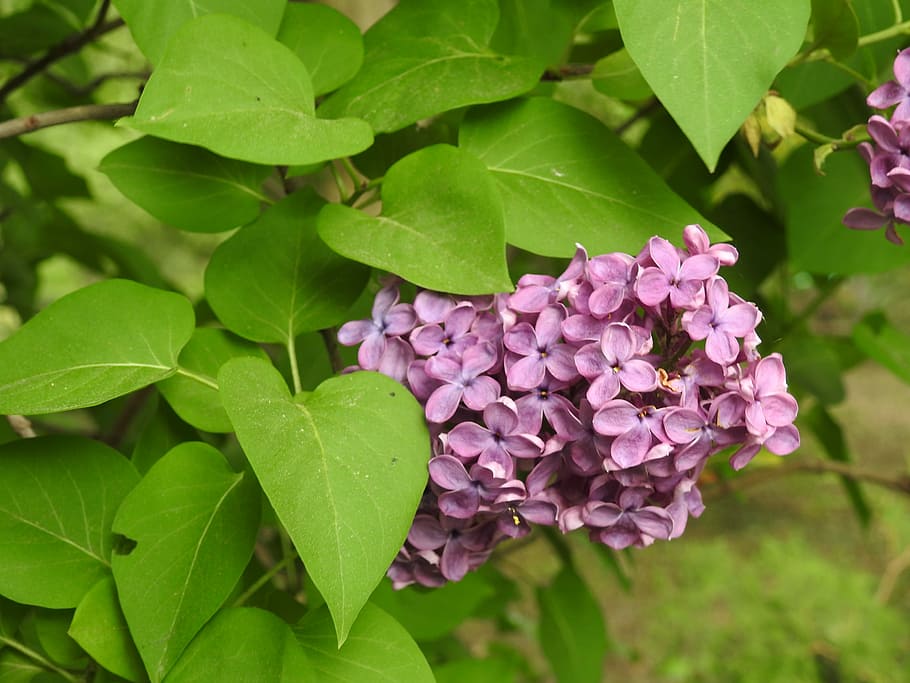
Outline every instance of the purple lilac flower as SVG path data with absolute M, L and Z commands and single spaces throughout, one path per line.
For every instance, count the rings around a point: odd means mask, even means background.
M 731 245 L 712 244 L 700 226 L 690 224 L 683 232 L 684 249 L 653 237 L 637 255 L 608 254 L 589 257 L 581 246 L 562 276 L 525 275 L 514 293 L 475 298 L 419 290 L 413 305 L 399 303 L 396 286 L 385 287 L 377 296 L 370 319 L 346 324 L 339 333 L 342 343 L 357 344 L 361 368 L 376 369 L 403 382 L 424 407 L 430 433 L 429 481 L 408 537 L 387 573 L 396 589 L 415 583 L 433 588 L 458 579 L 483 564 L 501 541 L 526 535 L 539 525 L 554 526 L 564 533 L 584 528 L 592 540 L 616 548 L 648 545 L 659 539 L 677 538 L 704 508 L 697 480 L 711 458 L 728 446 L 739 446 L 729 461 L 738 470 L 764 448 L 781 456 L 799 447 L 795 399 L 788 393 L 783 362 L 777 353 L 762 359 L 755 329 L 762 317 L 757 308 L 729 291 L 718 267 L 735 263 L 739 255 Z M 876 124 L 877 144 L 892 157 L 876 164 L 877 190 L 888 195 L 888 211 L 905 185 L 900 123 Z
M 910 118 L 910 47 L 898 53 L 893 65 L 894 80 L 884 83 L 867 96 L 867 105 L 877 109 L 885 109 L 898 104 L 892 115 L 894 119 L 903 120 Z

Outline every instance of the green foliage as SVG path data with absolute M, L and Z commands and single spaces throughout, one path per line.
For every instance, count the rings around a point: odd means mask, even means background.
M 307 164 L 357 153 L 372 143 L 372 132 L 364 122 L 356 119 L 324 120 L 315 117 L 313 85 L 305 66 L 290 50 L 257 27 L 234 17 L 214 14 L 199 17 L 188 22 L 176 33 L 143 92 L 134 116 L 120 121 L 124 125 L 169 140 L 202 146 L 227 157 L 268 164 Z
M 868 92 L 892 77 L 894 54 L 908 45 L 908 0 L 405 0 L 377 3 L 216 0 L 0 0 L 0 495 L 0 682 L 351 681 L 513 681 L 894 681 L 908 668 L 905 508 L 878 491 L 905 487 L 904 427 L 884 420 L 901 402 L 878 388 L 858 400 L 856 385 L 875 364 L 910 384 L 910 331 L 906 305 L 908 249 L 841 224 L 848 208 L 871 205 L 869 169 L 855 149 L 865 137 Z M 745 513 L 755 490 L 724 467 L 704 469 L 699 482 L 710 508 L 739 492 L 735 512 L 713 522 L 729 539 L 673 541 L 670 551 L 620 552 L 579 539 L 555 552 L 532 536 L 493 550 L 488 566 L 440 588 L 395 588 L 383 577 L 439 483 L 428 486 L 427 460 L 445 445 L 406 386 L 376 372 L 356 372 L 357 349 L 337 345 L 339 325 L 365 319 L 375 340 L 387 321 L 370 309 L 377 290 L 400 277 L 404 297 L 423 287 L 464 296 L 507 293 L 524 273 L 560 274 L 580 243 L 592 256 L 618 250 L 637 255 L 653 234 L 678 243 L 682 227 L 693 222 L 737 248 L 740 262 L 722 271 L 734 291 L 763 309 L 760 353 L 782 352 L 811 464 L 756 456 L 756 481 L 827 469 L 840 476 L 843 498 L 805 477 L 789 481 L 811 516 L 787 494 Z M 854 515 L 869 538 L 836 561 L 813 550 L 815 528 L 839 505 Z M 734 546 L 742 531 L 777 523 L 789 531 L 752 541 L 745 560 Z M 551 291 L 584 307 L 592 292 L 560 286 Z M 563 523 L 590 510 L 559 500 Z M 508 514 L 512 494 L 483 504 Z M 857 404 L 875 406 L 872 425 L 858 415 Z M 105 119 L 134 106 L 135 112 L 115 126 Z M 421 551 L 421 561 L 440 562 L 441 548 Z M 793 119 L 782 127 L 774 107 Z
M 378 373 L 359 373 L 328 379 L 313 392 L 292 398 L 281 376 L 267 363 L 257 359 L 234 359 L 223 367 L 218 378 L 224 405 L 265 494 L 296 545 L 312 579 L 332 612 L 339 646 L 345 641 L 357 616 L 403 543 L 425 485 L 428 437 L 420 405 L 401 385 Z
M 0 589 L 3 595 L 19 602 L 53 608 L 75 607 L 92 586 L 109 572 L 114 541 L 111 527 L 118 506 L 139 480 L 136 470 L 115 451 L 95 441 L 73 436 L 50 436 L 16 441 L 0 446 L 0 564 Z
M 258 489 L 250 473 L 235 473 L 219 452 L 206 443 L 186 442 L 173 449 L 154 465 L 121 505 L 112 528 L 123 540 L 111 563 L 120 603 L 134 641 L 153 683 L 161 680 L 193 637 L 227 598 L 251 556 L 259 523 L 260 504 Z

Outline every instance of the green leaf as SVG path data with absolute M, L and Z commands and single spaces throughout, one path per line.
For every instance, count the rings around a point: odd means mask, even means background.
M 625 45 L 647 82 L 690 140 L 709 169 L 713 171 L 723 148 L 765 94 L 776 76 L 802 44 L 810 14 L 810 0 L 768 0 L 758 3 L 751 0 L 615 0 L 614 6 Z
M 34 625 L 38 643 L 51 661 L 61 666 L 72 669 L 84 668 L 89 662 L 86 653 L 67 632 L 73 617 L 73 610 L 59 610 L 35 609 Z
M 801 416 L 801 423 L 807 424 L 824 449 L 825 454 L 829 459 L 840 462 L 848 462 L 852 461 L 841 425 L 825 408 L 822 404 L 817 403 L 807 412 Z M 841 476 L 840 480 L 860 522 L 864 527 L 868 527 L 871 520 L 872 512 L 858 480 L 845 476 Z
M 565 62 L 569 50 L 576 18 L 571 8 L 560 0 L 499 0 L 500 16 L 495 32 L 490 42 L 490 47 L 501 54 L 518 55 L 538 60 L 541 67 L 555 66 Z
M 312 79 L 314 93 L 318 96 L 333 91 L 351 79 L 359 70 L 363 61 L 363 40 L 359 28 L 347 17 L 331 7 L 317 4 L 299 4 L 289 3 L 286 8 L 277 39 L 291 49 L 305 65 Z
M 75 197 L 86 198 L 90 196 L 85 180 L 71 171 L 62 157 L 14 138 L 5 140 L 2 146 L 19 165 L 27 179 L 33 195 L 49 200 L 61 197 Z
M 0 593 L 19 602 L 53 608 L 75 607 L 89 589 L 109 571 L 113 538 L 111 524 L 118 505 L 139 480 L 136 470 L 121 454 L 99 442 L 79 437 L 48 436 L 11 442 L 0 446 Z
M 185 297 L 124 280 L 109 280 L 80 289 L 53 303 L 30 320 L 11 337 L 0 344 L 0 414 L 39 414 L 92 406 L 135 390 L 172 374 L 176 369 L 178 353 L 192 333 L 194 322 L 192 307 Z
M 632 100 L 639 100 L 644 99 L 652 95 L 652 91 L 626 49 L 623 48 L 597 61 L 591 76 L 594 87 L 600 92 L 619 99 Z
M 812 45 L 814 49 L 827 48 L 836 60 L 842 60 L 851 56 L 857 50 L 857 40 L 859 36 L 859 23 L 856 15 L 849 0 L 811 0 L 811 21 Z
M 248 223 L 259 215 L 261 202 L 268 201 L 259 188 L 273 168 L 223 158 L 204 149 L 145 136 L 114 150 L 102 160 L 99 168 L 125 196 L 163 222 L 185 230 L 197 232 L 220 232 Z
M 568 257 L 574 254 L 576 242 L 584 245 L 592 255 L 620 250 L 636 253 L 654 233 L 679 241 L 684 225 L 699 222 L 715 240 L 725 236 L 673 193 L 642 159 L 596 119 L 571 107 L 549 99 L 535 98 L 471 111 L 460 131 L 459 146 L 480 157 L 495 177 L 504 202 L 507 242 L 542 255 Z
M 106 669 L 134 683 L 138 683 L 146 678 L 142 662 L 131 637 L 119 603 L 113 578 L 108 576 L 97 583 L 84 597 L 77 607 L 68 634 L 97 662 Z
M 380 607 L 400 622 L 403 627 L 417 640 L 432 641 L 449 633 L 483 604 L 494 597 L 495 591 L 492 585 L 479 574 L 471 573 L 458 582 L 448 583 L 439 588 L 425 589 L 416 586 L 401 590 L 394 590 L 390 581 L 383 581 L 370 598 L 371 602 Z
M 29 608 L 26 606 L 6 599 L 0 596 L 0 637 L 5 638 L 13 638 L 18 630 L 19 625 Z
M 883 231 L 861 231 L 848 229 L 841 221 L 848 208 L 859 206 L 871 206 L 868 168 L 857 153 L 840 153 L 831 155 L 826 162 L 824 177 L 812 173 L 812 151 L 807 145 L 793 153 L 782 166 L 778 178 L 778 189 L 786 208 L 787 244 L 792 270 L 803 270 L 824 275 L 870 273 L 882 272 L 910 262 L 910 250 L 899 248 L 885 239 Z
M 167 677 L 167 683 L 209 683 L 213 681 L 229 681 L 246 682 L 267 681 L 271 683 L 315 683 L 318 679 L 314 675 L 312 666 L 289 626 L 274 614 L 257 608 L 234 608 L 224 610 L 212 619 L 193 641 Z
M 45 669 L 30 659 L 9 648 L 4 651 L 0 651 L 0 683 L 31 683 L 35 677 L 46 671 Z
M 223 401 L 244 451 L 276 513 L 295 544 L 312 579 L 330 607 L 339 643 L 343 642 L 362 607 L 391 564 L 407 534 L 426 482 L 429 439 L 422 409 L 406 388 L 378 373 L 360 372 L 327 379 L 314 392 L 292 399 L 282 377 L 270 364 L 256 359 L 236 359 L 227 363 L 218 375 Z
M 535 88 L 544 65 L 536 59 L 501 55 L 488 48 L 499 14 L 496 0 L 402 0 L 398 5 L 371 27 L 365 35 L 364 65 L 354 79 L 326 100 L 320 107 L 320 115 L 329 117 L 354 116 L 367 120 L 376 132 L 392 132 L 422 119 L 459 107 L 508 99 Z
M 205 443 L 187 442 L 176 447 L 155 464 L 122 504 L 114 520 L 113 531 L 126 537 L 123 552 L 114 554 L 112 567 L 124 615 L 151 680 L 155 683 L 161 680 L 193 637 L 229 595 L 252 553 L 260 517 L 260 499 L 255 480 L 247 473 L 235 473 L 228 465 L 221 453 Z
M 204 431 L 219 433 L 233 432 L 233 428 L 222 405 L 215 380 L 220 367 L 232 357 L 254 357 L 268 359 L 267 354 L 259 347 L 238 339 L 223 330 L 211 328 L 198 328 L 180 354 L 179 361 L 181 371 L 158 384 L 161 393 L 181 419 L 193 426 Z
M 369 278 L 369 269 L 340 257 L 326 246 L 316 233 L 316 217 L 324 202 L 310 189 L 295 192 L 265 212 L 257 222 L 243 228 L 216 249 L 205 272 L 206 297 L 214 312 L 225 326 L 242 337 L 256 341 L 287 343 L 289 339 L 301 333 L 328 327 L 344 320 L 347 310 L 360 294 Z
M 217 13 L 233 15 L 261 28 L 270 36 L 274 36 L 278 30 L 286 4 L 286 0 L 258 0 L 253 5 L 247 0 L 157 0 L 150 2 L 143 0 L 114 0 L 114 5 L 126 22 L 137 45 L 150 62 L 157 65 L 161 61 L 170 40 L 182 25 L 199 16 L 211 13 Z
M 383 207 L 381 216 L 375 217 L 358 210 L 339 205 L 326 205 L 319 217 L 319 234 L 333 250 L 350 258 L 393 272 L 409 281 L 426 288 L 464 294 L 481 294 L 512 290 L 505 259 L 501 203 L 493 179 L 475 157 L 449 145 L 435 145 L 412 153 L 392 166 L 386 174 L 382 189 Z
M 466 659 L 451 661 L 433 669 L 437 683 L 462 683 L 467 680 L 473 683 L 515 683 L 518 672 L 513 663 L 505 659 L 496 657 L 488 657 L 480 659 Z
M 366 122 L 356 119 L 322 120 L 315 117 L 312 83 L 305 67 L 293 52 L 260 29 L 234 17 L 214 14 L 191 20 L 176 33 L 160 63 L 146 85 L 134 115 L 120 120 L 122 124 L 165 139 L 202 146 L 220 155 L 263 164 L 306 164 L 356 154 L 372 144 L 372 133 Z
M 910 336 L 894 327 L 881 312 L 869 314 L 853 328 L 853 339 L 859 349 L 893 373 L 897 377 L 910 384 Z
M 329 680 L 343 683 L 436 683 L 432 672 L 422 652 L 405 629 L 397 621 L 375 605 L 367 603 L 354 624 L 347 639 L 339 649 L 328 610 L 324 608 L 310 613 L 293 629 L 320 680 Z
M 564 567 L 549 586 L 538 590 L 538 598 L 540 606 L 539 638 L 543 651 L 550 663 L 558 681 L 562 683 L 596 683 L 602 680 L 603 660 L 607 645 L 605 627 L 599 606 L 582 579 L 569 567 Z
M 807 333 L 788 335 L 779 348 L 786 362 L 788 380 L 802 390 L 814 394 L 823 405 L 833 405 L 843 400 L 845 396 L 845 389 L 842 381 L 840 360 L 837 354 L 827 343 L 827 338 Z

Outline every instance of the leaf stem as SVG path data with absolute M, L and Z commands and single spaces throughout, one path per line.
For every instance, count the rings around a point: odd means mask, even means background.
M 801 124 L 797 123 L 794 126 L 794 131 L 807 140 L 820 145 L 825 144 L 831 144 L 833 145 L 842 141 L 835 138 L 827 136 Z
M 330 170 L 338 191 L 341 203 L 347 204 L 351 196 L 348 192 L 343 179 L 335 163 L 330 163 L 329 166 Z
M 292 333 L 288 335 L 287 350 L 295 395 L 302 391 L 302 386 L 296 353 L 295 336 Z
M 78 683 L 80 679 L 71 673 L 57 666 L 33 650 L 11 638 L 0 636 L 0 645 L 6 645 L 35 661 L 38 664 L 48 670 L 56 673 L 71 683 Z
M 233 606 L 237 607 L 241 606 L 284 568 L 295 563 L 299 556 L 292 548 L 290 554 L 286 555 L 282 560 L 274 565 L 252 584 L 234 601 Z
M 869 34 L 859 37 L 857 41 L 857 48 L 862 47 L 889 39 L 898 36 L 910 34 L 910 21 L 901 21 L 888 28 Z
M 128 103 L 98 104 L 82 105 L 33 114 L 8 120 L 0 123 L 0 139 L 23 135 L 44 128 L 74 122 L 93 120 L 106 120 L 115 119 L 130 115 L 136 110 L 137 101 Z
M 212 379 L 206 376 L 194 372 L 178 365 L 176 374 L 181 375 L 194 380 L 212 389 L 219 390 L 219 385 Z
M 286 564 L 288 579 L 288 586 L 292 595 L 295 595 L 301 586 L 300 577 L 294 562 L 288 559 L 295 560 L 298 555 L 286 530 L 283 526 L 279 528 L 279 534 L 281 545 L 283 558 L 279 564 Z

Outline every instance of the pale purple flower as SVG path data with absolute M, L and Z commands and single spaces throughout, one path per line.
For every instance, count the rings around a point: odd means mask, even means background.
M 642 303 L 649 306 L 655 306 L 669 297 L 672 306 L 676 308 L 693 308 L 699 306 L 704 299 L 704 282 L 718 272 L 719 264 L 718 259 L 707 253 L 693 255 L 681 260 L 679 250 L 665 239 L 653 236 L 648 243 L 648 250 L 651 258 L 656 265 L 645 268 L 641 271 L 635 284 L 635 291 Z
M 737 338 L 744 337 L 755 328 L 759 320 L 758 310 L 752 303 L 740 303 L 730 306 L 730 296 L 726 281 L 721 278 L 716 278 L 707 284 L 707 303 L 696 310 L 684 313 L 682 320 L 683 326 L 693 340 L 706 340 L 705 351 L 710 359 L 722 365 L 727 365 L 734 362 L 740 350 Z
M 658 384 L 658 375 L 654 367 L 637 356 L 643 345 L 642 341 L 629 325 L 622 323 L 611 323 L 605 328 L 599 344 L 589 344 L 579 349 L 575 356 L 575 363 L 580 374 L 592 381 L 585 396 L 596 410 L 618 395 L 621 385 L 633 392 L 646 392 L 655 389 Z
M 665 415 L 662 422 L 668 439 L 680 447 L 675 453 L 675 466 L 680 471 L 685 471 L 693 468 L 715 451 L 728 445 L 741 441 L 744 435 L 733 429 L 729 429 L 718 422 L 717 415 L 720 405 L 712 403 L 708 413 L 698 409 L 684 408 L 670 409 Z
M 620 494 L 618 503 L 595 501 L 591 501 L 584 506 L 582 517 L 585 524 L 598 530 L 595 534 L 601 542 L 615 549 L 622 549 L 627 547 L 648 545 L 656 539 L 669 540 L 673 531 L 673 518 L 667 510 L 659 507 L 644 505 L 650 490 L 642 488 L 627 488 Z
M 472 465 L 469 473 L 460 460 L 450 455 L 440 455 L 430 459 L 428 466 L 431 481 L 443 491 L 438 497 L 439 510 L 447 516 L 458 519 L 469 519 L 475 515 L 482 505 L 488 505 L 505 497 L 511 500 L 520 500 L 526 497 L 525 485 L 519 480 L 509 480 L 496 476 L 491 470 L 481 465 Z
M 683 233 L 683 240 L 690 255 L 701 254 L 707 254 L 715 257 L 721 266 L 732 266 L 738 261 L 739 255 L 737 250 L 734 246 L 725 243 L 711 244 L 707 234 L 699 224 L 692 224 L 685 227 Z
M 638 407 L 622 399 L 615 399 L 608 402 L 598 410 L 593 419 L 594 429 L 601 434 L 616 437 L 611 444 L 611 457 L 622 468 L 634 467 L 644 462 L 656 441 L 668 442 L 662 423 L 663 413 L 668 409 L 649 406 Z
M 571 433 L 573 425 L 577 420 L 574 416 L 574 406 L 571 401 L 558 392 L 568 386 L 553 378 L 547 376 L 539 386 L 517 399 L 516 403 L 522 428 L 527 433 L 539 433 L 542 427 L 543 416 L 546 416 L 548 424 L 559 434 L 566 434 Z
M 514 465 L 513 458 L 527 459 L 540 457 L 544 448 L 544 442 L 535 434 L 523 432 L 519 419 L 517 407 L 510 397 L 502 397 L 497 401 L 489 403 L 484 409 L 483 415 L 486 428 L 472 422 L 462 422 L 452 428 L 448 435 L 448 445 L 455 454 L 469 460 L 477 457 L 478 464 L 485 466 L 500 477 L 509 478 L 514 475 Z
M 415 328 L 411 333 L 409 339 L 414 351 L 420 355 L 428 356 L 452 350 L 457 354 L 476 340 L 475 336 L 470 334 L 471 328 L 476 318 L 476 311 L 469 302 L 450 308 L 443 317 L 444 324 L 443 328 L 437 323 L 428 323 Z
M 630 255 L 614 253 L 595 257 L 589 260 L 587 266 L 587 274 L 593 286 L 593 290 L 588 298 L 587 307 L 593 317 L 601 319 L 618 310 L 632 291 L 634 281 L 633 270 L 633 260 Z
M 524 313 L 538 313 L 550 304 L 561 301 L 567 297 L 577 285 L 584 272 L 587 259 L 587 254 L 583 247 L 577 245 L 576 253 L 565 271 L 557 278 L 549 276 L 531 274 L 522 276 L 518 281 L 515 293 L 510 296 L 509 303 L 510 307 L 517 311 Z
M 412 330 L 417 320 L 412 304 L 398 304 L 399 295 L 398 288 L 394 286 L 382 288 L 376 296 L 372 309 L 370 320 L 351 321 L 342 325 L 337 334 L 339 343 L 348 346 L 360 344 L 358 351 L 358 363 L 363 370 L 378 370 L 387 350 L 387 338 L 406 334 Z M 391 367 L 398 367 L 401 363 L 401 359 L 393 359 L 389 362 Z M 392 353 L 400 353 L 402 349 L 399 344 L 392 348 Z
M 503 338 L 503 344 L 513 355 L 507 357 L 506 371 L 509 388 L 520 390 L 531 390 L 541 384 L 548 373 L 560 381 L 568 382 L 577 376 L 574 360 L 575 348 L 561 341 L 561 324 L 566 316 L 566 310 L 560 303 L 547 306 L 541 310 L 533 327 L 528 322 L 520 322 L 506 332 Z
M 892 120 L 902 120 L 910 118 L 910 47 L 898 53 L 893 65 L 894 80 L 884 83 L 869 94 L 866 101 L 868 106 L 878 109 L 885 109 L 894 105 L 898 105 L 892 114 Z
M 442 381 L 441 386 L 434 390 L 426 402 L 426 417 L 431 422 L 442 423 L 452 417 L 462 401 L 471 410 L 483 410 L 487 404 L 497 399 L 500 394 L 500 385 L 496 380 L 484 373 L 496 363 L 497 358 L 494 348 L 486 342 L 466 348 L 460 360 L 448 357 L 434 356 L 427 360 L 424 369 L 428 376 Z

